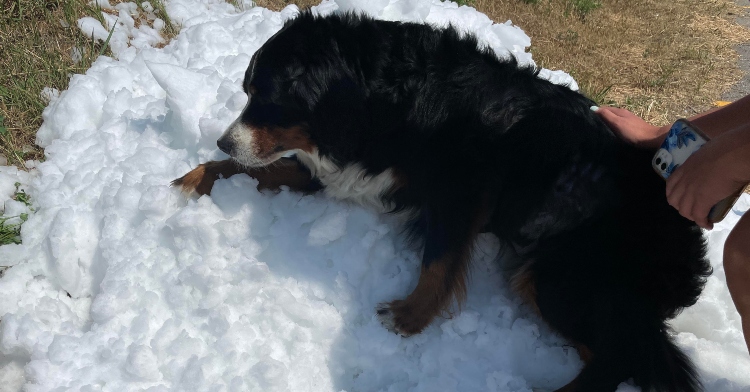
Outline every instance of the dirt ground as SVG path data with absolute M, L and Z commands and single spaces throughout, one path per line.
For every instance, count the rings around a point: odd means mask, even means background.
M 733 101 L 750 94 L 750 42 L 745 42 L 733 47 L 739 55 L 738 66 L 744 73 L 743 78 L 732 87 L 727 92 L 723 94 L 722 99 L 728 101 Z M 746 0 L 736 0 L 737 4 L 742 7 L 743 13 L 737 17 L 737 23 L 749 29 L 750 29 L 750 1 Z

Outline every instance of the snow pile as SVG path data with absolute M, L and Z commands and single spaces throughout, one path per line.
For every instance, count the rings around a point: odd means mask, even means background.
M 582 365 L 576 353 L 509 292 L 496 260 L 501 251 L 492 236 L 482 236 L 474 258 L 467 302 L 456 318 L 436 320 L 422 335 L 404 339 L 383 329 L 373 313 L 377 303 L 406 296 L 417 282 L 420 254 L 407 246 L 391 218 L 317 195 L 258 193 L 253 180 L 242 174 L 216 183 L 213 197 L 187 200 L 167 184 L 205 160 L 226 158 L 216 147 L 215 141 L 240 111 L 245 100 L 240 83 L 251 55 L 297 11 L 293 5 L 278 13 L 255 7 L 239 13 L 231 5 L 209 0 L 171 0 L 167 11 L 183 28 L 179 36 L 163 49 L 151 48 L 151 31 L 128 27 L 112 37 L 112 46 L 119 59 L 100 58 L 85 75 L 74 75 L 68 90 L 52 98 L 37 137 L 47 156 L 34 179 L 23 179 L 37 209 L 22 228 L 23 245 L 0 246 L 0 265 L 12 266 L 0 280 L 0 389 L 106 391 L 150 390 L 281 391 L 529 391 L 533 388 L 555 389 L 574 377 Z M 750 386 L 749 361 L 741 338 L 739 320 L 728 297 L 720 265 L 720 248 L 732 222 L 720 225 L 710 234 L 716 271 L 700 303 L 676 320 L 679 342 L 698 361 L 709 391 L 735 391 Z M 509 23 L 495 24 L 472 8 L 425 0 L 327 0 L 315 8 L 319 13 L 356 9 L 387 19 L 452 24 L 476 34 L 499 53 L 511 53 L 527 64 L 529 37 Z M 573 82 L 565 73 L 544 71 L 557 83 Z M 750 198 L 745 196 L 728 222 L 750 206 Z M 0 185 L 21 173 L 0 172 Z
M 33 170 L 32 166 L 30 172 L 19 170 L 14 166 L 0 166 L 0 225 L 7 228 L 19 225 L 23 221 L 22 217 L 32 212 L 29 206 L 21 200 L 15 200 L 13 199 L 17 192 L 25 192 L 26 187 L 22 185 L 31 181 Z M 0 272 L 5 265 L 0 257 Z

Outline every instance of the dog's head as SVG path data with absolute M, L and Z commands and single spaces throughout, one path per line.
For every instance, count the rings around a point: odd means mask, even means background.
M 231 156 L 237 162 L 247 167 L 258 167 L 267 165 L 291 152 L 317 153 L 328 145 L 340 143 L 347 135 L 335 135 L 320 130 L 334 123 L 338 126 L 328 128 L 342 129 L 341 119 L 354 118 L 357 107 L 362 107 L 362 90 L 355 81 L 354 73 L 343 57 L 340 40 L 346 29 L 344 18 L 321 18 L 305 12 L 287 24 L 254 54 L 245 74 L 243 88 L 248 97 L 248 102 L 242 113 L 228 128 L 217 143 L 220 149 Z

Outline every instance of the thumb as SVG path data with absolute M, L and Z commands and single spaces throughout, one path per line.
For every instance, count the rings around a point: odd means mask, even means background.
M 621 116 L 616 113 L 609 107 L 601 107 L 594 112 L 599 115 L 607 124 L 611 126 L 615 126 L 621 120 Z

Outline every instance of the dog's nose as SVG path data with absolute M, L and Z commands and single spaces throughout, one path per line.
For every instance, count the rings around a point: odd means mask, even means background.
M 228 140 L 225 138 L 221 138 L 217 140 L 217 145 L 221 151 L 225 152 L 227 154 L 231 155 L 232 143 Z

